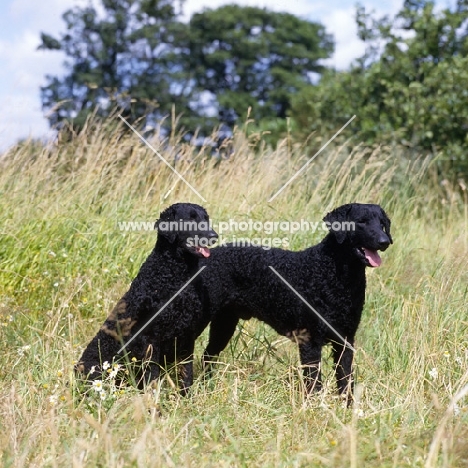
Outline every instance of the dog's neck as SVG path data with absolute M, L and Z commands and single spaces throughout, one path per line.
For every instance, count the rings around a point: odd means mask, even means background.
M 316 246 L 321 248 L 323 254 L 337 262 L 342 263 L 344 262 L 350 266 L 355 271 L 364 273 L 366 266 L 353 254 L 353 248 L 347 240 L 342 243 L 338 242 L 333 234 L 330 233 Z
M 175 257 L 179 257 L 180 256 L 180 252 L 181 250 L 176 243 L 172 243 L 168 241 L 165 237 L 161 236 L 158 236 L 155 246 L 154 250 L 160 252 L 167 252 L 171 254 L 171 255 Z
M 190 271 L 198 269 L 199 258 L 182 248 L 179 244 L 170 242 L 162 236 L 159 236 L 155 245 L 154 252 L 158 252 L 158 256 L 162 254 L 177 260 L 179 262 L 186 265 Z
M 366 267 L 352 252 L 353 248 L 346 241 L 341 244 L 337 242 L 336 237 L 332 234 L 328 234 L 317 247 L 319 247 L 322 255 L 329 258 L 334 267 L 334 276 L 338 277 L 345 290 L 350 291 L 350 299 L 356 311 L 361 311 L 365 300 L 366 274 Z

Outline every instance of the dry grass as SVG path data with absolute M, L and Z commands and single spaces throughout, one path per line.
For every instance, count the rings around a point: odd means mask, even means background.
M 260 134 L 248 137 L 239 129 L 233 140 L 234 154 L 223 160 L 208 158 L 192 146 L 173 140 L 158 149 L 207 201 L 203 203 L 214 220 L 318 220 L 333 207 L 349 202 L 381 203 L 392 218 L 395 244 L 384 255 L 383 267 L 369 272 L 367 303 L 357 340 L 358 403 L 353 411 L 345 409 L 335 395 L 330 366 L 326 370 L 325 392 L 305 400 L 301 387 L 296 349 L 289 341 L 255 321 L 244 323 L 221 358 L 222 363 L 211 381 L 196 380 L 191 397 L 180 398 L 166 379 L 144 394 L 128 387 L 103 400 L 91 392 L 82 400 L 77 395 L 71 367 L 111 307 L 126 288 L 155 242 L 152 232 L 123 233 L 118 228 L 118 221 L 154 221 L 163 207 L 178 201 L 202 201 L 133 135 L 122 136 L 117 129 L 105 132 L 93 125 L 70 142 L 47 148 L 29 143 L 13 149 L 0 160 L 0 337 L 3 349 L 0 370 L 0 446 L 3 466 L 136 466 L 147 467 L 172 466 L 352 466 L 466 466 L 468 459 L 467 428 L 468 417 L 467 386 L 468 220 L 466 192 L 430 181 L 425 161 L 407 162 L 397 149 L 380 148 L 373 150 L 351 144 L 327 150 L 270 204 L 266 201 L 307 161 L 304 149 L 285 140 L 275 152 L 262 145 Z M 301 232 L 290 236 L 290 249 L 300 249 L 318 241 L 324 233 Z M 207 340 L 204 334 L 197 345 L 197 357 Z

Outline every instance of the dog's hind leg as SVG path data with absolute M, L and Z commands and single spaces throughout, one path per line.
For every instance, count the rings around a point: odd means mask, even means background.
M 177 367 L 177 372 L 180 379 L 181 389 L 180 387 L 180 392 L 183 396 L 187 395 L 189 390 L 193 383 L 193 357 L 195 342 L 195 338 L 185 339 L 183 349 L 181 363 Z
M 321 356 L 322 344 L 308 342 L 299 343 L 299 348 L 301 363 L 303 370 L 303 376 L 306 389 L 308 393 L 315 391 L 319 391 L 322 389 L 321 372 Z
M 348 346 L 346 346 L 341 343 L 333 342 L 333 355 L 335 366 L 335 374 L 339 393 L 345 397 L 347 402 L 348 406 L 351 404 L 354 387 L 353 373 L 352 366 L 354 354 L 353 350 Z M 354 339 L 348 341 L 348 343 L 353 347 Z
M 227 309 L 217 315 L 210 325 L 209 341 L 203 356 L 203 367 L 208 374 L 211 373 L 213 361 L 227 345 L 234 334 L 239 318 L 232 310 Z

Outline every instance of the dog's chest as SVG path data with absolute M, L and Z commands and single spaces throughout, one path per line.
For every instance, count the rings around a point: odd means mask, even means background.
M 348 313 L 352 310 L 362 310 L 364 303 L 366 283 L 365 270 L 361 269 L 352 268 L 348 265 L 342 265 L 330 264 L 321 270 L 318 276 L 316 269 L 309 277 L 307 282 L 302 286 L 307 290 L 306 294 L 311 302 L 318 302 L 324 307 L 331 311 L 341 310 Z

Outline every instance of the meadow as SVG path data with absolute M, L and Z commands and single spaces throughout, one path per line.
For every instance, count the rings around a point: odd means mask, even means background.
M 274 151 L 262 143 L 262 135 L 246 135 L 245 129 L 236 130 L 228 156 L 211 157 L 172 134 L 163 146 L 153 140 L 163 157 L 206 199 L 205 203 L 136 136 L 90 123 L 78 136 L 45 147 L 30 141 L 17 146 L 0 158 L 0 363 L 0 464 L 5 467 L 311 467 L 452 467 L 468 465 L 468 194 L 465 180 L 439 182 L 433 164 L 422 158 L 408 159 L 399 148 L 384 147 L 368 148 L 353 140 L 326 149 L 272 202 L 267 202 L 311 157 L 303 147 L 285 138 Z M 380 203 L 391 218 L 394 243 L 382 256 L 383 265 L 369 272 L 366 304 L 356 341 L 356 404 L 347 410 L 336 394 L 331 364 L 325 364 L 325 390 L 307 398 L 302 390 L 297 346 L 257 321 L 243 322 L 221 359 L 211 380 L 201 378 L 200 357 L 207 340 L 207 330 L 197 341 L 195 361 L 196 380 L 189 398 L 180 397 L 169 374 L 143 393 L 130 386 L 115 388 L 110 380 L 100 394 L 91 388 L 84 396 L 79 393 L 73 374 L 73 364 L 137 272 L 156 241 L 155 231 L 121 231 L 118 222 L 156 220 L 162 208 L 183 200 L 204 205 L 213 220 L 321 220 L 328 211 L 346 202 Z M 317 243 L 325 233 L 300 231 L 289 235 L 290 249 L 298 250 Z

